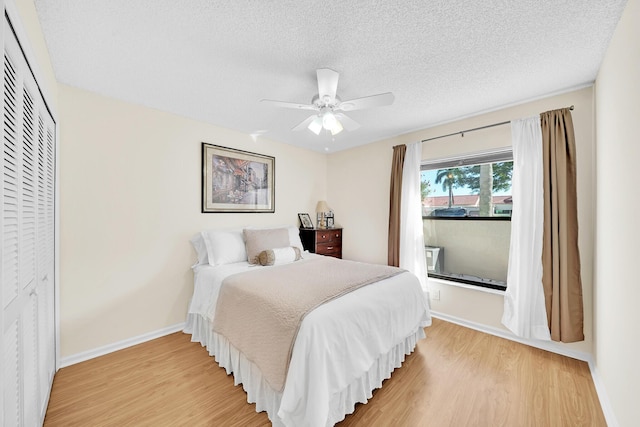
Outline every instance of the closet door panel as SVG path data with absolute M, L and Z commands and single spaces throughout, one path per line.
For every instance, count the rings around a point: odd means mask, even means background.
M 38 180 L 42 185 L 38 187 L 37 203 L 39 231 L 37 239 L 42 252 L 38 258 L 37 291 L 39 307 L 38 312 L 38 369 L 40 376 L 40 392 L 39 401 L 41 405 L 40 410 L 44 415 L 50 388 L 42 385 L 51 384 L 55 373 L 55 326 L 54 309 L 55 305 L 54 282 L 54 210 L 55 206 L 54 157 L 55 148 L 54 143 L 54 123 L 49 115 L 43 113 L 38 119 L 38 141 L 37 160 Z
M 37 297 L 33 289 L 32 294 L 25 305 L 22 317 L 22 326 L 23 324 L 22 339 L 23 343 L 22 354 L 23 367 L 22 368 L 23 378 L 24 426 L 36 426 L 40 417 L 38 384 L 39 380 L 38 370 L 37 335 Z
M 37 371 L 39 375 L 39 390 L 38 401 L 40 405 L 39 411 L 43 416 L 46 411 L 46 404 L 48 400 L 50 389 L 55 372 L 55 334 L 53 309 L 54 305 L 54 294 L 52 286 L 47 286 L 42 290 L 38 290 L 37 303 L 38 301 L 38 326 L 37 330 L 38 344 L 38 367 Z
M 0 248 L 2 257 L 1 272 L 2 341 L 0 341 L 2 394 L 2 408 L 0 420 L 6 426 L 36 426 L 42 424 L 55 371 L 55 187 L 55 124 L 5 15 L 3 76 L 4 80 L 3 107 L 3 139 L 2 164 L 3 182 L 0 186 L 2 205 Z
M 32 94 L 37 88 L 29 87 L 31 82 L 25 80 L 22 90 L 22 158 L 20 200 L 21 204 L 20 211 L 20 279 L 23 289 L 35 284 L 36 272 L 36 183 L 35 158 L 36 154 L 35 125 L 34 115 L 35 111 L 34 100 Z
M 2 224 L 0 237 L 2 241 L 0 248 L 2 252 L 2 291 L 3 341 L 2 345 L 3 365 L 3 425 L 24 425 L 23 412 L 23 344 L 22 311 L 24 298 L 19 279 L 19 174 L 20 159 L 19 142 L 18 77 L 14 58 L 5 51 L 3 57 L 3 82 L 4 86 L 3 109 L 2 192 Z
M 5 52 L 4 61 L 3 144 L 3 172 L 2 201 L 3 205 L 2 228 L 2 278 L 3 306 L 5 310 L 16 301 L 19 292 L 18 269 L 18 169 L 17 136 L 18 119 L 17 114 L 16 72 L 12 59 Z M 8 324 L 13 323 L 8 318 Z
M 18 426 L 22 425 L 21 412 L 21 393 L 20 378 L 17 372 L 20 372 L 19 343 L 19 332 L 18 321 L 16 320 L 7 326 L 3 335 L 4 352 L 3 353 L 3 380 L 2 384 L 3 392 L 3 426 Z

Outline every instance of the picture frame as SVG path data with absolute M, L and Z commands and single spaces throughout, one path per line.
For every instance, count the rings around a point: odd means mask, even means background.
M 309 214 L 307 213 L 299 213 L 298 216 L 300 221 L 301 227 L 301 228 L 306 229 L 314 229 L 313 224 Z
M 335 224 L 334 221 L 334 217 L 332 216 L 327 216 L 326 219 L 327 228 L 334 228 Z
M 202 142 L 202 213 L 275 213 L 275 157 Z

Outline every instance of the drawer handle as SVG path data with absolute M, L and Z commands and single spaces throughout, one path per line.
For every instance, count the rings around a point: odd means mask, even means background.
M 322 235 L 322 239 L 325 239 L 326 237 L 326 235 Z
M 329 250 L 333 249 L 333 246 L 329 246 L 328 248 L 327 246 L 327 250 Z

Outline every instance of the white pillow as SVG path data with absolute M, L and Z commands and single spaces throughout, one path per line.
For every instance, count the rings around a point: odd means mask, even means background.
M 208 263 L 213 266 L 233 263 L 238 262 L 247 261 L 247 256 L 242 230 L 238 229 L 233 230 L 219 231 L 203 231 L 202 234 L 207 250 Z
M 194 248 L 197 254 L 198 262 L 197 264 L 203 265 L 208 263 L 208 255 L 206 245 L 201 231 L 199 233 L 192 237 L 190 241 Z
M 299 249 L 302 253 L 304 250 L 300 237 L 300 230 L 295 226 L 288 226 L 287 229 L 289 233 L 290 246 L 299 248 Z

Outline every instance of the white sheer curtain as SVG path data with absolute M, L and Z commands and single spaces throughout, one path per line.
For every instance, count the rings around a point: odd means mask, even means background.
M 400 246 L 400 258 L 399 267 L 414 273 L 418 278 L 424 291 L 427 291 L 427 270 L 424 249 L 424 241 L 422 217 L 422 208 L 420 184 L 420 165 L 422 150 L 422 142 L 407 144 L 404 162 L 402 181 L 401 203 Z
M 513 208 L 511 222 L 511 233 L 508 271 L 502 323 L 519 337 L 545 340 L 551 340 L 547 320 L 542 279 L 542 257 L 543 235 L 543 189 L 542 136 L 539 116 L 528 118 L 512 121 L 511 126 L 514 163 L 512 181 L 512 190 Z

